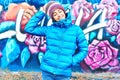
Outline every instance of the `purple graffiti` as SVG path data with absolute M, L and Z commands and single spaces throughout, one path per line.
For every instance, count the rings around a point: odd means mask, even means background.
M 118 64 L 117 56 L 118 54 L 118 49 L 115 48 L 111 46 L 109 42 L 106 40 L 102 41 L 94 40 L 93 41 L 89 46 L 88 56 L 84 59 L 86 64 L 90 66 L 89 67 L 93 70 L 100 68 L 104 69 L 109 68 L 113 66 L 117 66 Z
M 120 21 L 115 19 L 111 20 L 109 20 L 107 24 L 106 31 L 107 29 L 107 32 L 113 35 L 117 35 L 120 31 Z
M 25 44 L 27 44 L 31 53 L 33 54 L 34 53 L 38 53 L 40 51 L 45 52 L 46 50 L 46 46 L 44 42 L 45 42 L 45 39 L 43 37 L 34 35 L 27 34 L 27 37 L 25 41 Z
M 94 14 L 94 10 L 92 4 L 93 3 L 88 2 L 85 0 L 76 0 L 72 5 L 72 14 L 75 18 L 76 20 L 78 17 L 81 9 L 83 9 L 84 14 L 81 13 L 80 15 L 82 15 L 80 25 L 82 25 L 86 22 L 89 21 Z M 73 20 L 73 22 L 74 22 L 74 21 Z
M 114 19 L 115 15 L 116 17 L 118 13 L 118 2 L 117 4 L 116 0 L 101 0 L 101 1 L 98 6 L 98 9 L 102 9 L 106 8 L 107 10 L 106 18 L 109 19 Z

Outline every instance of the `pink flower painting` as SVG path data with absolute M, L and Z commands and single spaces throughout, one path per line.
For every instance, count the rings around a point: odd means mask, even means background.
M 106 28 L 107 32 L 113 35 L 118 35 L 116 34 L 120 33 L 120 21 L 115 19 L 111 20 L 110 19 L 107 23 L 107 27 Z
M 86 64 L 93 70 L 100 68 L 104 69 L 109 68 L 115 66 L 117 66 L 119 62 L 118 61 L 117 57 L 118 53 L 118 49 L 115 48 L 111 46 L 109 42 L 106 40 L 102 41 L 94 40 L 93 41 L 89 46 L 88 56 L 84 59 Z
M 41 51 L 41 52 L 45 52 L 46 50 L 45 38 L 40 36 L 33 35 L 29 35 L 28 33 L 26 40 L 25 39 L 25 44 L 27 44 L 29 49 L 31 53 L 32 54 L 37 53 Z

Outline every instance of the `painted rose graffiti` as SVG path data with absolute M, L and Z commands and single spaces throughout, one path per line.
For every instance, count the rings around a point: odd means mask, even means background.
M 46 50 L 45 37 L 41 37 L 34 35 L 27 34 L 27 37 L 25 41 L 25 44 L 29 46 L 28 47 L 30 51 L 31 54 L 34 54 L 40 52 L 40 51 L 45 52 Z
M 120 21 L 115 19 L 111 19 L 113 20 L 109 20 L 107 24 L 106 31 L 107 29 L 107 32 L 113 35 L 118 35 L 116 34 L 120 33 Z
M 119 63 L 118 58 L 117 60 L 118 53 L 118 49 L 115 48 L 111 46 L 109 42 L 107 40 L 101 41 L 95 40 L 89 45 L 89 49 L 88 56 L 84 59 L 86 64 L 90 66 L 89 67 L 93 70 L 100 68 L 105 69 L 107 68 L 108 69 L 111 67 L 117 66 Z
M 79 21 L 80 24 L 78 25 L 82 25 L 89 20 L 91 20 L 89 19 L 93 16 L 94 12 L 93 6 L 92 3 L 88 2 L 85 0 L 78 0 L 74 2 L 72 6 L 72 14 L 75 18 L 75 20 L 79 17 L 77 16 L 81 15 L 81 19 Z M 82 9 L 83 12 L 81 12 Z M 81 13 L 82 14 L 80 14 L 80 13 Z
M 114 19 L 115 17 L 116 15 L 117 17 L 118 11 L 118 2 L 117 4 L 116 0 L 101 0 L 101 1 L 98 6 L 98 9 L 102 9 L 106 8 L 107 10 L 106 18 L 109 19 Z

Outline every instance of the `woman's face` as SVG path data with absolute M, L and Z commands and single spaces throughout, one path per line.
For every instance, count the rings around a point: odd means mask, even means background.
M 55 21 L 58 21 L 62 19 L 65 19 L 66 16 L 64 11 L 61 9 L 57 9 L 53 12 L 52 16 Z

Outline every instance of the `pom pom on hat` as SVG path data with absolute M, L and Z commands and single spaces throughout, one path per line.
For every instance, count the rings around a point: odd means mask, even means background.
M 64 7 L 59 3 L 54 1 L 52 1 L 48 2 L 45 6 L 45 13 L 51 17 L 52 19 L 52 14 L 54 11 L 54 10 L 58 9 L 62 9 L 65 13 Z

